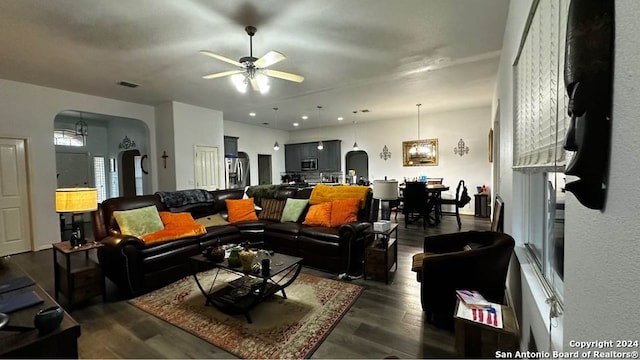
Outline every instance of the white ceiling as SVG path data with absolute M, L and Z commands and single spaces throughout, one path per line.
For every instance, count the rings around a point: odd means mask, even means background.
M 422 103 L 421 112 L 443 111 L 490 104 L 493 94 L 509 0 L 178 0 L 131 0 L 123 1 L 85 0 L 0 0 L 0 78 L 151 105 L 171 100 L 223 111 L 224 119 L 258 125 L 268 121 L 273 127 L 274 107 L 278 107 L 278 129 L 293 130 L 292 123 L 298 120 L 301 129 L 338 124 L 337 117 L 342 115 L 346 126 L 354 119 L 353 110 L 370 109 L 369 113 L 357 115 L 357 122 L 408 117 L 416 115 L 416 103 Z M 245 94 L 238 93 L 227 78 L 203 80 L 204 74 L 235 69 L 231 65 L 197 53 L 204 48 L 236 60 L 249 54 L 249 39 L 244 30 L 245 25 L 255 25 L 258 30 L 253 40 L 254 56 L 259 57 L 272 49 L 285 54 L 287 59 L 269 68 L 304 75 L 305 81 L 300 84 L 272 78 L 270 93 L 263 95 L 250 90 Z M 140 88 L 132 89 L 116 85 L 120 79 L 140 84 Z M 319 120 L 316 105 L 323 106 Z M 302 114 L 309 114 L 309 120 L 300 120 Z M 252 111 L 257 113 L 256 117 L 247 116 Z

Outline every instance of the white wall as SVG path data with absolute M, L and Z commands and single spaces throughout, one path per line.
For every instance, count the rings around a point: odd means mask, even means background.
M 637 339 L 640 332 L 640 313 L 638 309 L 638 295 L 640 291 L 640 251 L 638 214 L 640 209 L 640 193 L 637 188 L 640 171 L 638 156 L 640 152 L 640 123 L 637 118 L 640 113 L 640 90 L 638 86 L 640 63 L 640 47 L 637 42 L 640 29 L 640 2 L 633 0 L 617 0 L 615 4 L 615 50 L 611 155 L 607 197 L 604 211 L 594 211 L 581 206 L 573 196 L 567 196 L 565 252 L 565 298 L 568 305 L 565 315 L 565 344 L 572 339 Z
M 554 349 L 577 350 L 568 346 L 571 340 L 586 341 L 626 339 L 637 339 L 640 329 L 640 316 L 637 307 L 640 288 L 640 248 L 637 235 L 640 231 L 640 223 L 637 219 L 640 201 L 637 180 L 640 176 L 637 155 L 640 151 L 640 123 L 635 119 L 640 111 L 637 68 L 640 68 L 640 47 L 636 46 L 640 23 L 636 20 L 640 13 L 640 1 L 615 1 L 615 64 L 611 160 L 606 204 L 603 211 L 590 210 L 580 205 L 573 195 L 567 193 L 565 216 L 564 294 L 564 316 L 560 318 L 559 326 L 552 331 Z M 512 262 L 508 291 L 519 307 L 523 349 L 533 336 L 538 348 L 545 351 L 548 347 L 548 309 L 544 303 L 539 284 L 533 273 L 522 248 L 521 239 L 523 212 L 518 173 L 512 171 L 513 127 L 513 89 L 512 66 L 532 1 L 511 1 L 505 33 L 494 108 L 500 103 L 500 150 L 501 154 L 500 193 L 507 205 L 505 215 L 505 231 L 513 235 L 518 243 L 517 258 Z
M 250 162 L 251 185 L 258 185 L 258 154 L 267 155 L 272 155 L 272 183 L 277 184 L 281 183 L 280 173 L 285 171 L 284 154 L 284 144 L 289 140 L 289 132 L 278 130 L 264 126 L 254 126 L 236 122 L 228 121 L 224 121 L 224 135 L 238 137 L 238 150 L 248 154 Z M 281 147 L 279 151 L 274 151 L 273 146 L 276 140 L 277 140 Z
M 438 113 L 420 113 L 420 133 L 422 138 L 438 138 L 439 159 L 438 166 L 402 167 L 402 141 L 417 140 L 417 109 L 415 117 L 371 122 L 358 122 L 356 126 L 356 137 L 359 149 L 367 152 L 369 157 L 369 180 L 388 178 L 402 181 L 405 177 L 409 179 L 423 175 L 430 177 L 444 177 L 444 182 L 452 188 L 446 196 L 455 197 L 455 188 L 460 179 L 464 179 L 471 194 L 475 193 L 475 186 L 483 184 L 490 188 L 491 176 L 491 164 L 488 160 L 488 134 L 492 122 L 490 106 Z M 354 136 L 353 125 L 351 121 L 344 120 L 344 124 L 318 130 L 313 129 L 292 132 L 288 143 L 293 143 L 323 140 L 342 140 L 342 170 L 345 171 L 345 154 L 353 149 Z M 456 155 L 453 151 L 461 137 L 470 149 L 468 154 L 462 156 Z M 385 144 L 391 153 L 391 158 L 385 161 L 379 156 Z M 461 210 L 462 213 L 474 214 L 473 201 Z
M 54 204 L 56 184 L 55 159 L 55 151 L 53 141 L 53 125 L 55 116 L 60 112 L 66 110 L 74 110 L 139 119 L 145 122 L 151 131 L 155 133 L 155 124 L 153 107 L 33 85 L 0 79 L 0 137 L 16 137 L 28 139 L 27 149 L 29 180 L 31 216 L 34 249 L 48 248 L 51 243 L 60 241 L 59 223 Z M 151 145 L 150 157 L 156 157 L 155 141 Z M 152 175 L 152 187 L 157 188 L 156 175 Z
M 198 145 L 214 147 L 218 147 L 219 151 L 219 164 L 223 167 L 224 146 L 223 117 L 222 112 L 218 111 L 177 102 L 173 102 L 174 149 L 175 153 L 173 159 L 170 158 L 167 160 L 175 162 L 176 190 L 191 189 L 195 188 L 195 146 Z M 224 184 L 224 171 L 220 171 L 220 175 L 219 184 Z
M 156 130 L 156 144 L 158 151 L 158 156 L 156 159 L 155 164 L 159 176 L 158 181 L 158 189 L 162 191 L 171 191 L 176 190 L 176 165 L 175 156 L 173 110 L 173 102 L 166 102 L 155 106 Z M 162 158 L 163 152 L 167 152 L 167 155 L 171 157 L 167 158 L 166 165 L 164 159 Z

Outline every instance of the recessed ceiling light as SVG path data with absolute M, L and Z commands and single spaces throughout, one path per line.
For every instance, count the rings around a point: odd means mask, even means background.
M 345 118 L 341 117 L 338 117 L 337 120 L 339 121 L 341 121 Z
M 299 125 L 300 124 L 296 122 L 296 123 L 291 124 L 295 127 L 298 127 Z
M 255 112 L 251 112 L 250 111 L 249 116 L 254 117 L 256 116 L 256 113 Z
M 307 120 L 308 118 L 308 116 L 304 115 L 301 117 L 303 120 Z

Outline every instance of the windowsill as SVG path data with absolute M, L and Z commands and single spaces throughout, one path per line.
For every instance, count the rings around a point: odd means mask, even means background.
M 517 245 L 514 249 L 515 254 L 520 264 L 520 268 L 522 280 L 522 287 L 527 286 L 533 297 L 533 301 L 537 307 L 537 312 L 544 324 L 544 329 L 540 328 L 538 329 L 534 328 L 533 321 L 530 325 L 534 334 L 540 334 L 541 331 L 545 336 L 544 344 L 548 343 L 549 336 L 550 320 L 549 318 L 550 306 L 546 303 L 547 297 L 544 286 L 539 278 L 537 269 L 533 267 L 537 265 L 531 263 L 527 250 L 523 245 Z M 551 350 L 563 350 L 563 316 L 562 314 L 557 318 L 553 320 L 553 325 L 551 333 Z M 536 344 L 542 344 L 541 339 L 536 339 Z M 539 348 L 540 351 L 549 349 Z

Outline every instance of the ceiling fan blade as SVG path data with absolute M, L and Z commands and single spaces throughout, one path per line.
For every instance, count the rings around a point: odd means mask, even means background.
M 261 70 L 265 75 L 290 81 L 296 82 L 300 83 L 304 81 L 304 77 L 300 75 L 280 71 L 265 69 Z
M 244 72 L 244 70 L 229 70 L 231 71 L 227 71 L 206 75 L 201 78 L 205 79 L 212 79 L 227 76 L 235 74 Z
M 254 62 L 254 65 L 259 68 L 264 68 L 284 60 L 287 58 L 282 53 L 275 51 L 269 51 L 269 52 Z
M 201 50 L 200 53 L 214 58 L 231 64 L 240 67 L 244 66 L 239 62 L 229 58 L 219 55 L 207 50 Z
M 260 93 L 260 85 L 256 78 L 254 77 L 252 78 L 250 78 L 250 82 L 251 86 L 254 91 L 259 91 Z

